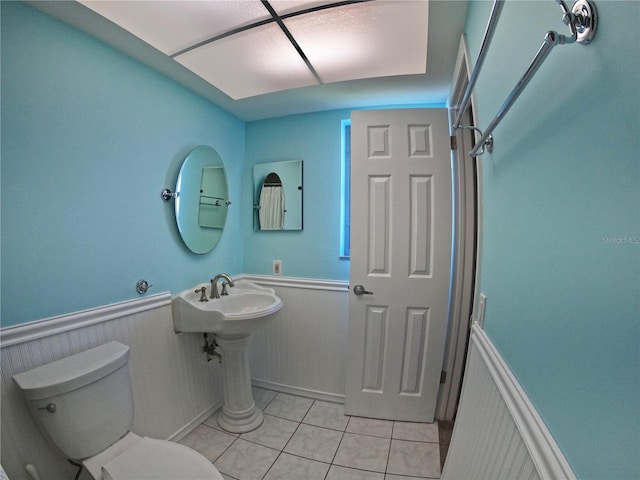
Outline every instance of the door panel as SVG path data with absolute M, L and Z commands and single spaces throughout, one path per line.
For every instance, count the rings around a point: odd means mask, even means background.
M 384 361 L 386 345 L 387 308 L 383 307 L 368 306 L 365 316 L 365 334 L 364 367 L 362 383 L 362 390 L 381 393 L 383 384 Z
M 447 111 L 443 109 L 405 109 L 353 112 L 351 130 L 351 250 L 349 348 L 345 408 L 346 414 L 411 421 L 433 421 L 445 341 L 449 299 L 451 256 L 451 166 Z M 357 295 L 352 292 L 355 285 L 361 285 L 373 294 Z
M 432 176 L 411 176 L 411 201 L 410 242 L 411 262 L 410 275 L 415 276 L 431 276 L 431 267 L 433 260 L 433 224 L 432 226 L 433 214 L 432 209 L 434 204 L 433 193 L 431 186 Z
M 369 255 L 368 271 L 370 275 L 389 275 L 389 266 L 391 223 L 391 178 L 387 176 L 373 176 L 369 178 L 369 201 L 368 216 L 370 220 L 370 228 L 368 233 Z

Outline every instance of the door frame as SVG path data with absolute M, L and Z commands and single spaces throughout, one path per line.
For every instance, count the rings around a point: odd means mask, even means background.
M 449 119 L 452 142 L 457 142 L 457 148 L 452 150 L 452 168 L 454 195 L 452 282 L 446 345 L 443 363 L 444 381 L 440 386 L 436 411 L 436 419 L 448 421 L 454 419 L 457 410 L 466 360 L 473 307 L 476 303 L 476 288 L 479 271 L 481 212 L 480 203 L 481 173 L 479 160 L 468 155 L 475 142 L 476 138 L 472 129 L 461 129 L 453 130 L 452 125 L 469 82 L 470 70 L 467 42 L 463 33 L 460 41 L 449 99 Z M 463 122 L 470 126 L 475 126 L 475 96 L 472 95 L 470 104 L 465 113 Z

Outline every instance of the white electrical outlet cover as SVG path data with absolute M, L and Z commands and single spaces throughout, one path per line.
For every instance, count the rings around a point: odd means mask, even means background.
M 281 260 L 274 260 L 273 263 L 273 275 L 277 275 L 277 276 L 281 275 L 282 271 L 282 265 Z

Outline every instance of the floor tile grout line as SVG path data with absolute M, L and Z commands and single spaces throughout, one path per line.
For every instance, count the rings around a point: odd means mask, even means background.
M 344 430 L 342 431 L 342 435 L 339 443 L 335 453 L 332 459 L 331 465 L 334 465 L 334 462 L 338 452 L 347 432 L 347 430 L 353 416 L 348 416 L 348 420 Z
M 240 439 L 248 443 L 273 450 L 277 452 L 282 452 L 283 450 L 284 449 L 275 448 L 271 446 L 265 445 L 257 441 L 245 438 L 242 438 L 238 437 L 238 439 Z
M 212 463 L 215 467 L 215 462 L 219 460 L 237 441 L 239 438 L 239 436 L 236 436 L 233 442 L 230 443 L 216 458 Z
M 264 415 L 270 415 L 276 418 L 279 418 L 285 420 L 291 421 L 297 423 L 296 427 L 289 438 L 280 450 L 273 463 L 269 467 L 262 477 L 262 479 L 266 478 L 269 473 L 274 466 L 277 462 L 279 458 L 281 458 L 287 445 L 288 445 L 291 440 L 300 426 L 302 422 L 296 422 L 290 419 L 286 419 L 273 415 L 265 413 L 264 412 L 273 401 L 278 397 L 279 393 L 277 393 L 264 407 L 262 410 Z
M 303 422 L 304 418 L 308 415 L 311 410 L 313 406 L 316 402 L 314 399 L 307 409 L 305 413 L 300 421 L 301 425 Z
M 216 456 L 214 460 L 210 460 L 213 465 L 225 452 L 231 448 L 231 446 L 235 444 L 236 442 L 240 437 L 240 435 L 227 432 L 223 430 L 220 430 L 216 428 L 206 424 L 202 423 L 201 425 L 210 429 L 217 432 L 221 432 L 233 437 L 234 437 L 234 440 L 217 456 Z
M 280 450 L 277 456 L 273 462 L 261 478 L 263 480 L 266 478 L 269 473 L 278 460 L 282 455 L 283 454 L 283 450 Z
M 332 465 L 332 464 L 325 461 L 315 459 L 303 456 L 303 455 L 298 454 L 294 453 L 286 452 L 284 450 L 280 453 L 298 458 L 308 460 L 314 462 L 321 463 L 325 465 Z
M 439 442 L 428 441 L 416 440 L 409 439 L 395 438 L 391 438 L 391 440 L 401 441 L 406 442 L 418 443 L 427 444 L 434 444 L 439 445 Z
M 384 439 L 392 440 L 392 437 L 383 436 L 367 434 L 355 432 L 350 432 L 345 430 L 345 433 L 350 433 L 348 434 L 355 435 L 369 437 L 373 438 Z M 427 443 L 425 442 L 420 442 L 423 443 Z
M 299 455 L 289 453 L 284 451 L 289 444 L 295 435 L 295 434 L 303 423 L 304 418 L 306 417 L 313 406 L 317 400 L 313 400 L 311 404 L 300 421 L 296 422 L 297 424 L 296 428 L 291 435 L 281 450 L 280 450 L 278 455 L 265 474 L 262 476 L 262 480 L 264 480 L 278 460 L 284 454 L 293 456 L 307 460 L 320 462 L 326 464 L 326 462 L 324 462 Z M 324 478 L 326 479 L 331 464 L 329 464 L 329 469 L 327 469 L 327 473 Z M 287 419 L 286 420 L 292 421 L 294 420 Z M 278 396 L 276 395 L 274 399 Z
M 332 457 L 332 459 L 330 465 L 333 465 L 335 461 L 337 454 L 343 441 L 345 435 L 345 431 L 343 431 L 342 433 L 341 431 L 341 436 L 340 440 Z
M 311 406 L 317 401 L 306 397 L 301 397 L 281 392 L 278 392 L 276 396 L 262 409 L 263 413 L 269 415 L 282 419 L 287 420 L 294 422 L 302 423 L 302 421 L 306 416 L 311 408 Z M 275 413 L 265 412 L 268 407 L 280 394 L 287 395 L 291 397 L 295 397 L 303 399 L 311 400 L 312 402 L 303 415 L 301 420 L 298 420 L 274 414 Z
M 280 450 L 277 456 L 274 461 L 269 467 L 265 473 L 262 477 L 262 480 L 267 476 L 280 457 L 286 452 L 284 451 L 291 440 L 302 424 L 302 421 L 297 422 L 297 421 L 280 417 L 273 415 L 264 413 L 269 404 L 271 404 L 279 394 L 278 392 L 272 399 L 263 409 L 263 415 L 270 415 L 276 418 L 279 418 L 285 420 L 291 421 L 297 424 L 296 428 Z M 312 406 L 315 402 L 315 399 L 311 404 Z M 308 413 L 308 409 L 303 418 Z M 312 407 L 310 405 L 309 409 Z
M 276 393 L 260 410 L 263 412 L 275 399 L 278 395 L 279 393 L 276 392 Z
M 301 422 L 297 422 L 298 426 L 297 424 L 296 428 L 285 444 L 282 450 L 283 453 L 287 447 L 291 442 L 296 433 L 299 429 L 302 424 Z M 289 452 L 284 452 L 287 453 Z
M 387 457 L 385 465 L 385 470 L 384 472 L 385 480 L 387 475 L 389 464 L 391 449 L 392 444 L 393 440 L 393 436 L 396 422 L 394 421 L 392 425 L 391 438 L 390 436 L 389 447 L 387 453 Z

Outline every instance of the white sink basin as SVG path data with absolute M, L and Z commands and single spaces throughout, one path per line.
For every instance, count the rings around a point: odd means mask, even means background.
M 227 431 L 239 434 L 254 430 L 262 424 L 264 418 L 261 410 L 256 407 L 252 395 L 248 348 L 251 333 L 258 328 L 265 325 L 282 306 L 282 301 L 272 290 L 247 281 L 235 281 L 235 286 L 227 288 L 229 295 L 216 299 L 200 302 L 201 294 L 194 292 L 205 286 L 209 294 L 210 284 L 201 284 L 182 292 L 173 299 L 173 309 L 174 327 L 177 332 L 215 333 L 215 343 L 220 350 L 224 399 L 223 407 L 217 418 L 218 425 Z
M 173 299 L 174 329 L 179 332 L 205 332 L 231 335 L 248 334 L 265 324 L 269 316 L 282 308 L 282 301 L 272 290 L 247 281 L 237 281 L 234 287 L 228 288 L 229 295 L 216 299 L 208 299 L 210 292 L 210 283 L 202 284 L 182 292 Z M 207 288 L 207 302 L 200 302 L 201 294 L 194 292 L 203 286 Z

